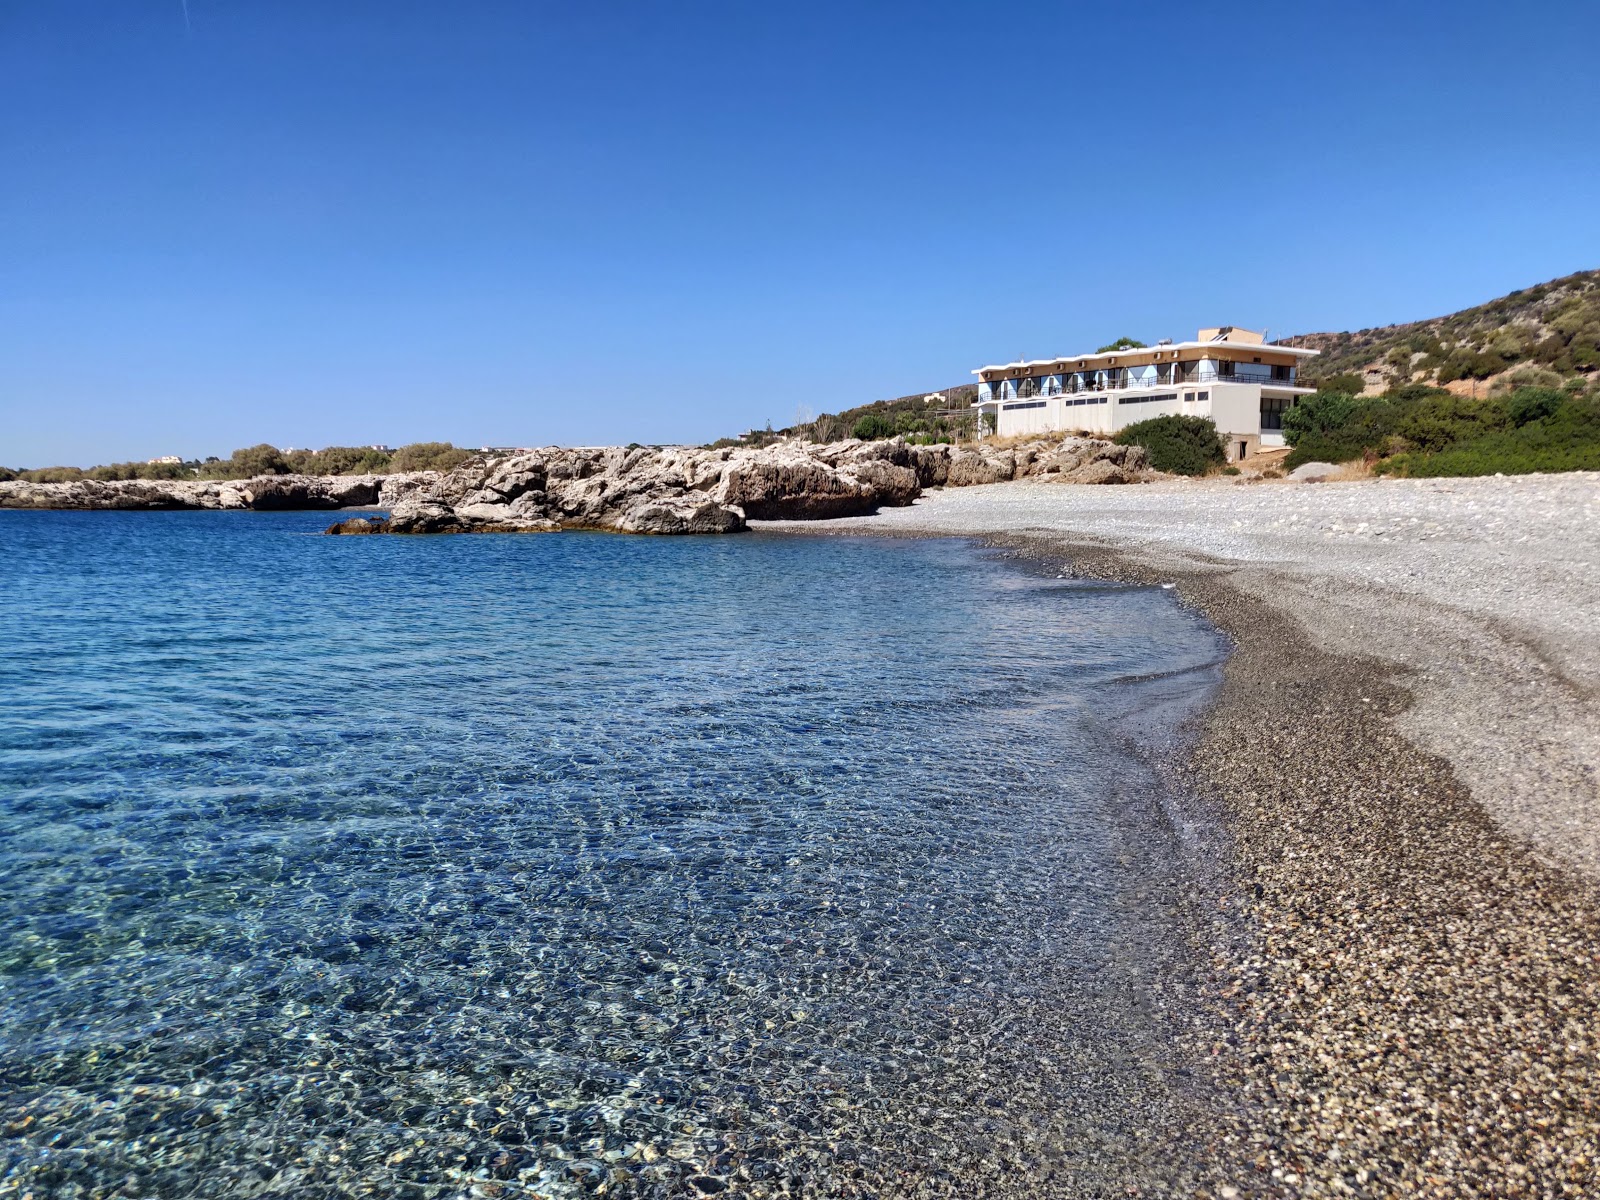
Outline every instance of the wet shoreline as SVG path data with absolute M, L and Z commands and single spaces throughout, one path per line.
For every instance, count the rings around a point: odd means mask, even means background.
M 1194 741 L 1170 766 L 1204 819 L 1218 818 L 1226 831 L 1234 885 L 1212 899 L 1217 911 L 1240 918 L 1216 927 L 1206 1024 L 1197 1032 L 1219 1093 L 1237 1098 L 1218 1146 L 1187 1148 L 1211 1159 L 1198 1167 L 1216 1196 L 1341 1196 L 1586 1195 L 1599 1188 L 1600 1103 L 1600 894 L 1586 878 L 1541 856 L 1497 827 L 1445 759 L 1418 748 L 1397 723 L 1416 700 L 1405 674 L 1385 662 L 1316 646 L 1296 618 L 1240 587 L 1219 564 L 1151 562 L 1097 543 L 1037 535 L 992 537 L 988 543 L 1082 576 L 1140 584 L 1168 583 L 1235 641 L 1215 704 L 1193 722 Z

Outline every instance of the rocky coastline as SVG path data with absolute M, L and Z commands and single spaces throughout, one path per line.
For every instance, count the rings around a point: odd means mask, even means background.
M 0 509 L 73 510 L 326 510 L 345 508 L 391 506 L 439 480 L 436 471 L 405 474 L 328 476 L 268 475 L 238 480 L 130 480 L 108 481 L 84 479 L 65 482 L 37 483 L 20 480 L 0 482 Z
M 744 530 L 751 519 L 811 520 L 861 515 L 910 504 L 929 489 L 995 483 L 1033 477 L 1076 483 L 1130 483 L 1152 477 L 1144 449 L 1091 439 L 1041 439 L 1007 448 L 907 444 L 903 439 L 817 444 L 791 440 L 760 448 L 548 448 L 497 460 L 476 459 L 391 504 L 388 519 L 353 518 L 328 529 L 335 534 L 414 534 L 496 532 L 550 532 L 569 528 L 655 534 L 726 534 Z
M 754 519 L 820 519 L 870 514 L 881 508 L 908 506 L 928 489 L 996 483 L 1034 477 L 1073 483 L 1126 484 L 1155 478 L 1143 448 L 1084 438 L 1043 438 L 1013 446 L 914 445 L 899 439 L 818 444 L 792 440 L 756 448 L 639 447 L 543 448 L 512 456 L 475 458 L 447 473 L 330 476 L 270 475 L 238 480 L 0 481 L 0 509 L 93 510 L 330 510 L 365 507 L 386 510 L 386 516 L 348 519 L 329 528 L 334 534 L 528 532 L 588 529 L 654 534 L 722 534 L 742 531 Z

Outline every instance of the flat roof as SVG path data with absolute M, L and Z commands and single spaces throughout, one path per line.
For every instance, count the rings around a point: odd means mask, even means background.
M 1276 345 L 1211 340 L 1207 341 L 1188 341 L 1163 345 L 1131 348 L 1101 353 L 1070 354 L 1046 359 L 1022 361 L 984 366 L 969 372 L 976 375 L 986 372 L 1050 366 L 1061 364 L 1114 359 L 1147 353 L 1185 350 L 1226 348 L 1254 353 L 1280 353 L 1301 357 L 1318 356 L 1320 350 Z

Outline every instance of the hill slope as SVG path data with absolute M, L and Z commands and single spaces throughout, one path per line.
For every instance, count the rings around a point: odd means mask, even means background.
M 1553 280 L 1450 315 L 1427 320 L 1344 333 L 1314 333 L 1279 339 L 1281 344 L 1319 349 L 1323 355 L 1306 368 L 1306 379 L 1313 383 L 1341 374 L 1362 373 L 1367 391 L 1380 391 L 1397 384 L 1421 382 L 1444 386 L 1487 379 L 1520 366 L 1533 365 L 1566 377 L 1595 378 L 1600 369 L 1600 270 L 1589 270 Z

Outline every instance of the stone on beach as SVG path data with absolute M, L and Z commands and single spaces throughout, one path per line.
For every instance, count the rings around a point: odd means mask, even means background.
M 1303 464 L 1291 471 L 1288 477 L 1293 481 L 1310 483 L 1321 482 L 1337 474 L 1340 468 L 1334 464 L 1320 461 L 1311 461 Z

